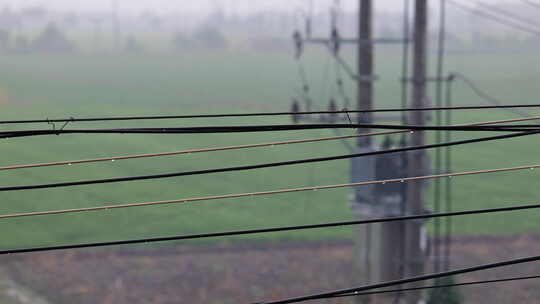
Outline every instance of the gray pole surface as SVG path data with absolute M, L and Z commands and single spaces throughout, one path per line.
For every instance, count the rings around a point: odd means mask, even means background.
M 373 32 L 372 22 L 373 0 L 358 0 L 358 21 L 357 80 L 357 110 L 371 110 L 373 106 L 373 80 L 374 66 L 373 61 L 374 57 L 372 40 Z M 381 261 L 381 224 L 373 224 L 358 228 L 356 243 L 358 270 L 359 277 L 362 283 L 368 284 L 380 279 Z M 375 156 L 352 161 L 352 180 L 373 180 L 375 176 Z M 375 187 L 365 187 L 361 196 L 356 195 L 356 202 L 368 207 L 359 213 L 361 217 L 366 218 L 375 216 L 373 207 L 375 202 L 374 191 Z M 374 150 L 373 142 L 371 137 L 359 137 L 357 143 L 359 151 L 369 152 Z M 373 117 L 372 113 L 358 114 L 358 123 L 373 123 Z M 369 304 L 373 299 L 369 296 L 356 298 L 356 302 L 360 304 Z M 371 131 L 362 128 L 361 133 Z
M 372 0 L 359 0 L 359 29 L 358 56 L 357 60 L 358 68 L 358 85 L 357 90 L 358 104 L 357 106 L 358 110 L 369 110 L 373 108 L 373 77 L 374 63 L 373 44 L 371 43 L 373 30 L 372 27 Z M 372 113 L 358 114 L 358 123 L 372 123 Z M 358 138 L 358 143 L 359 147 L 363 147 L 370 146 L 372 141 L 370 137 Z M 364 129 L 363 132 L 369 132 L 369 130 Z
M 373 84 L 372 80 L 373 70 L 373 46 L 370 42 L 372 38 L 372 0 L 358 0 L 358 38 L 357 61 L 357 110 L 368 110 L 373 108 Z M 378 277 L 377 273 L 378 259 L 376 258 L 378 250 L 377 242 L 379 237 L 380 223 L 363 227 L 358 227 L 356 242 L 358 273 L 362 283 L 368 284 Z M 364 159 L 352 160 L 352 181 L 371 180 L 375 177 L 375 157 L 369 157 Z M 362 188 L 362 194 L 356 193 L 355 202 L 369 206 L 373 203 L 374 197 L 373 195 L 374 187 Z M 368 152 L 373 150 L 371 136 L 357 139 L 358 150 Z M 372 123 L 372 113 L 358 114 L 357 119 L 359 123 Z M 371 296 L 355 298 L 357 303 L 362 304 L 366 304 L 371 303 Z M 365 218 L 373 217 L 372 210 L 367 213 L 360 212 L 360 217 Z M 366 129 L 360 129 L 359 133 L 370 132 Z
M 428 5 L 427 0 L 415 0 L 415 7 L 414 30 L 413 76 L 412 103 L 411 107 L 416 108 L 425 108 L 426 96 L 427 49 L 427 42 Z M 412 221 L 407 224 L 406 236 L 407 264 L 407 276 L 415 276 L 422 275 L 424 271 L 425 256 L 422 247 L 422 222 Z M 421 181 L 411 181 L 407 187 L 407 198 L 408 212 L 412 214 L 419 214 L 423 213 L 424 207 L 424 197 Z M 408 153 L 408 176 L 420 176 L 426 172 L 426 152 L 422 150 Z M 426 119 L 424 112 L 421 111 L 411 112 L 409 119 L 409 123 L 416 125 L 425 125 Z M 410 140 L 410 146 L 423 145 L 426 143 L 425 131 L 411 133 Z M 422 293 L 419 291 L 407 293 L 407 304 L 417 304 L 422 297 Z M 421 282 L 411 285 L 411 287 L 419 287 L 424 285 Z

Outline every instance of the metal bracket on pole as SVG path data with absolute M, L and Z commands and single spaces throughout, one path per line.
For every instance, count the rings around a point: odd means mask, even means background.
M 410 78 L 401 78 L 401 81 L 404 82 L 409 82 L 415 84 L 429 82 L 443 82 L 448 81 L 448 77 L 427 77 L 422 79 L 420 78 L 408 77 Z
M 359 82 L 366 82 L 371 83 L 375 82 L 379 80 L 379 76 L 377 75 L 360 75 L 356 77 Z
M 340 38 L 338 42 L 345 44 L 398 44 L 409 43 L 412 41 L 408 39 L 381 38 L 371 39 L 364 39 L 344 38 Z M 306 43 L 319 44 L 330 44 L 332 39 L 322 38 L 310 38 L 305 40 Z

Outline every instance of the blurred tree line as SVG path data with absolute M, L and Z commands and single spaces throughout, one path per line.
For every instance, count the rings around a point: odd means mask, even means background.
M 222 7 L 216 6 L 215 10 L 206 16 L 198 16 L 174 12 L 159 14 L 149 10 L 133 16 L 119 14 L 119 20 L 112 20 L 110 13 L 92 13 L 54 12 L 40 6 L 33 6 L 15 10 L 5 7 L 0 12 L 0 51 L 4 53 L 26 54 L 31 53 L 49 53 L 106 52 L 120 52 L 138 54 L 153 51 L 158 43 L 163 44 L 162 50 L 179 53 L 196 50 L 220 51 L 224 50 L 271 51 L 291 51 L 291 32 L 296 29 L 303 29 L 305 15 L 293 10 L 289 11 L 262 11 L 245 14 L 225 13 Z M 459 11 L 451 10 L 448 18 L 453 21 L 449 26 L 448 41 L 447 45 L 450 51 L 474 51 L 519 50 L 540 47 L 540 38 L 510 30 L 502 26 Z M 387 38 L 399 38 L 403 36 L 401 14 L 396 12 L 379 12 L 375 23 L 375 36 Z M 342 37 L 355 37 L 357 29 L 355 12 L 341 12 L 338 22 Z M 330 17 L 328 12 L 320 12 L 313 15 L 314 36 L 329 36 Z M 503 8 L 526 15 L 528 12 L 515 5 L 508 5 Z M 436 38 L 437 33 L 436 22 L 432 22 L 430 31 L 432 38 Z M 114 22 L 118 22 L 120 35 L 114 38 L 113 30 Z M 434 43 L 437 39 L 429 39 Z

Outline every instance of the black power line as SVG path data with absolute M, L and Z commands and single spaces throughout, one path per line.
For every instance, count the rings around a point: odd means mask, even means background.
M 374 219 L 351 221 L 326 223 L 322 224 L 304 225 L 258 229 L 199 234 L 181 235 L 163 237 L 104 242 L 85 243 L 77 244 L 15 249 L 0 250 L 0 255 L 37 252 L 87 248 L 96 247 L 103 247 L 123 245 L 185 240 L 221 237 L 267 233 L 301 230 L 318 229 L 322 228 L 339 227 L 377 223 L 424 219 L 453 216 L 458 216 L 493 213 L 517 211 L 521 210 L 540 209 L 540 204 L 528 205 L 475 210 L 434 214 L 426 214 Z
M 532 256 L 530 257 L 522 258 L 487 264 L 471 267 L 431 274 L 418 276 L 404 279 L 390 281 L 353 288 L 344 289 L 304 296 L 275 301 L 264 302 L 260 302 L 260 304 L 283 304 L 303 302 L 308 301 L 328 298 L 329 297 L 360 292 L 394 286 L 404 284 L 451 276 L 474 272 L 507 266 L 533 262 L 540 260 L 540 256 Z
M 159 134 L 163 135 L 168 134 L 206 134 L 229 133 L 277 132 L 326 129 L 373 129 L 396 130 L 427 131 L 475 131 L 512 132 L 531 131 L 534 129 L 540 129 L 540 125 L 484 125 L 480 126 L 474 125 L 452 126 L 433 126 L 399 125 L 367 124 L 304 124 L 302 125 L 257 125 L 235 126 L 215 126 L 193 127 L 161 128 L 130 128 L 108 129 L 100 129 L 46 130 L 24 130 L 6 131 L 0 132 L 0 137 L 5 139 L 14 138 L 52 135 L 71 134 Z
M 450 142 L 439 144 L 435 144 L 415 146 L 363 153 L 359 153 L 325 157 L 296 160 L 280 162 L 266 163 L 254 165 L 210 169 L 191 171 L 177 172 L 149 175 L 102 179 L 76 181 L 56 183 L 0 187 L 0 192 L 50 188 L 66 187 L 95 184 L 100 184 L 122 182 L 167 178 L 218 173 L 259 169 L 265 168 L 285 166 L 339 160 L 367 156 L 395 153 L 444 147 L 498 140 L 521 137 L 540 133 L 540 131 L 530 131 L 511 134 Z
M 520 104 L 518 105 L 505 105 L 483 106 L 470 106 L 448 107 L 407 108 L 394 108 L 384 109 L 362 110 L 319 111 L 297 112 L 279 112 L 245 113 L 208 114 L 192 115 L 175 115 L 153 116 L 135 116 L 113 117 L 74 118 L 52 119 L 26 120 L 12 120 L 0 121 L 0 124 L 23 124 L 46 123 L 60 123 L 83 122 L 112 121 L 147 120 L 189 119 L 204 118 L 249 117 L 279 116 L 300 115 L 336 114 L 357 113 L 395 112 L 431 111 L 456 110 L 473 110 L 490 109 L 513 108 L 531 108 L 540 107 L 540 104 Z
M 445 284 L 428 286 L 422 287 L 408 288 L 387 290 L 366 292 L 362 292 L 347 294 L 326 297 L 329 298 L 334 298 L 349 297 L 369 295 L 374 295 L 391 293 L 412 291 L 433 289 L 442 288 L 456 287 L 465 286 L 482 285 L 494 283 L 498 283 L 516 281 L 536 279 L 540 279 L 540 275 L 536 276 L 524 276 L 508 278 L 489 280 L 476 281 L 452 284 Z

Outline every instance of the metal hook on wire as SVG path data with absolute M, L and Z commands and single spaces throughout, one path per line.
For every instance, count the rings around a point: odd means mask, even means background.
M 60 131 L 64 130 L 64 129 L 69 123 L 74 122 L 75 118 L 74 117 L 70 117 L 70 120 L 66 121 L 64 124 L 59 130 Z
M 56 128 L 56 124 L 55 123 L 51 121 L 47 118 L 47 124 L 52 126 L 52 131 L 56 133 L 56 135 L 60 135 L 60 132 L 63 131 L 68 124 L 75 121 L 75 119 L 74 117 L 70 117 L 70 120 L 66 121 L 62 126 L 61 128 L 57 130 Z

